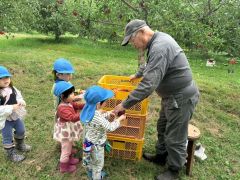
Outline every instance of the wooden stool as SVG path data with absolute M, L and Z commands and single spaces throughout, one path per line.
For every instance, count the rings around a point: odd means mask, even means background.
M 187 152 L 188 156 L 187 157 L 186 170 L 186 174 L 189 176 L 193 175 L 192 174 L 192 170 L 194 158 L 195 146 L 195 142 L 198 138 L 199 140 L 200 134 L 200 130 L 196 127 L 190 124 L 188 126 L 188 139 Z

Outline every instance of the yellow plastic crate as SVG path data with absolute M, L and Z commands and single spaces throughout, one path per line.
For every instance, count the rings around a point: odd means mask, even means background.
M 136 115 L 126 114 L 126 120 L 124 120 L 121 127 L 112 132 L 108 132 L 108 135 L 113 136 L 119 136 L 123 137 L 128 138 L 142 139 L 144 136 L 145 127 L 146 123 L 146 116 Z M 109 120 L 111 123 L 114 119 L 115 118 L 110 118 Z
M 111 110 L 113 109 L 124 100 L 128 97 L 129 93 L 130 92 L 125 92 L 117 91 L 119 92 L 115 92 L 115 96 L 114 97 L 107 100 L 104 109 L 107 110 Z M 131 108 L 127 109 L 126 108 L 126 113 L 130 114 L 145 115 L 147 114 L 148 103 L 148 99 L 144 99 L 144 100 L 132 106 Z
M 107 100 L 106 103 L 105 110 L 111 110 L 113 109 L 124 100 L 126 99 L 131 91 L 135 89 L 140 80 L 141 79 L 136 80 L 132 82 L 129 81 L 130 78 L 125 76 L 121 76 L 105 75 L 98 81 L 98 84 L 102 87 L 108 89 L 113 90 L 115 95 L 113 98 Z M 132 114 L 142 115 L 146 115 L 147 111 L 148 103 L 148 98 L 147 98 L 142 101 L 136 104 L 130 108 L 126 110 L 127 113 Z
M 135 139 L 125 138 L 113 136 L 108 135 L 108 140 L 112 147 L 110 153 L 106 153 L 106 156 L 111 157 L 123 159 L 135 160 L 141 160 L 142 156 L 142 150 L 144 142 L 144 139 Z
M 136 80 L 130 82 L 130 78 L 126 76 L 121 76 L 109 75 L 105 75 L 101 77 L 101 78 L 98 82 L 99 85 L 107 89 L 113 90 L 120 89 L 130 91 L 136 88 L 136 87 L 140 81 L 140 79 L 136 79 Z

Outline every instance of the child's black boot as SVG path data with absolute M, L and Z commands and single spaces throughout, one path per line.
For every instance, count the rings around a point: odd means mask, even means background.
M 13 147 L 9 148 L 4 148 L 8 159 L 14 162 L 19 162 L 24 160 L 25 158 L 25 156 L 23 155 L 17 154 L 17 152 L 15 148 Z
M 31 146 L 24 143 L 24 138 L 20 138 L 14 137 L 15 141 L 15 146 L 17 150 L 24 152 L 29 152 L 31 150 Z

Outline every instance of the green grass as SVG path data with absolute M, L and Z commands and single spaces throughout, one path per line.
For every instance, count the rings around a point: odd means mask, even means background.
M 122 47 L 117 44 L 110 45 L 103 42 L 93 42 L 73 37 L 65 37 L 58 45 L 50 38 L 38 35 L 18 35 L 13 39 L 7 39 L 0 37 L 0 65 L 6 66 L 13 74 L 13 81 L 15 86 L 20 89 L 27 103 L 28 115 L 25 120 L 27 132 L 27 142 L 33 146 L 33 151 L 27 154 L 27 159 L 21 163 L 15 164 L 5 159 L 3 148 L 0 149 L 0 179 L 86 179 L 86 175 L 84 170 L 80 165 L 76 174 L 68 175 L 63 175 L 58 172 L 57 167 L 60 153 L 57 148 L 56 143 L 52 138 L 54 109 L 53 111 L 53 98 L 50 92 L 52 87 L 53 81 L 51 72 L 53 62 L 56 58 L 63 57 L 69 59 L 75 67 L 76 72 L 72 83 L 78 88 L 84 89 L 92 85 L 96 84 L 100 77 L 106 74 L 119 75 L 129 75 L 135 73 L 137 66 L 137 52 L 130 47 Z M 229 57 L 214 55 L 217 62 L 217 66 L 212 68 L 205 66 L 206 61 L 199 56 L 191 52 L 187 52 L 194 76 L 201 93 L 201 98 L 192 121 L 201 131 L 201 137 L 199 141 L 206 148 L 207 160 L 203 161 L 196 160 L 193 170 L 194 177 L 189 178 L 181 171 L 181 179 L 240 179 L 240 144 L 239 139 L 240 133 L 240 108 L 239 104 L 240 96 L 240 66 L 238 63 L 235 68 L 235 73 L 228 75 L 226 63 Z M 135 179 L 153 179 L 155 175 L 163 171 L 164 168 L 151 164 L 144 160 L 136 162 L 106 158 L 105 168 L 109 175 L 109 179 L 119 180 L 126 179 L 134 180 Z M 147 125 L 145 133 L 145 138 L 144 151 L 155 152 L 156 129 L 156 123 L 158 116 L 160 100 L 155 93 L 150 98 L 150 102 Z

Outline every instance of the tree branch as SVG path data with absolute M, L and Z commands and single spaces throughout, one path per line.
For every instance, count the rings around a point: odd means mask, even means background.
M 225 3 L 225 2 L 224 0 L 220 0 L 219 3 L 216 8 L 212 8 L 212 5 L 211 0 L 208 0 L 207 3 L 206 7 L 207 5 L 207 10 L 206 14 L 204 14 L 200 16 L 198 17 L 200 17 L 199 20 L 203 22 L 210 16 L 220 9 Z
M 92 21 L 97 23 L 110 25 L 113 26 L 117 26 L 122 27 L 122 25 L 118 23 L 114 23 L 107 21 L 106 21 L 92 20 Z
M 222 0 L 218 3 L 220 4 L 214 9 L 210 9 L 210 4 L 209 7 L 209 11 L 207 15 L 210 16 L 211 15 L 218 10 L 219 10 L 224 3 L 224 1 Z
M 199 18 L 201 16 L 196 10 L 191 3 L 191 2 L 192 1 L 188 0 L 188 2 L 190 6 L 194 11 L 197 15 Z
M 146 5 L 144 0 L 142 0 L 140 3 L 140 8 L 142 9 L 144 17 L 144 19 L 146 22 L 147 24 L 148 22 L 148 9 Z
M 139 12 L 138 8 L 134 7 L 133 5 L 128 2 L 124 0 L 121 0 L 121 1 L 133 10 L 137 12 Z

